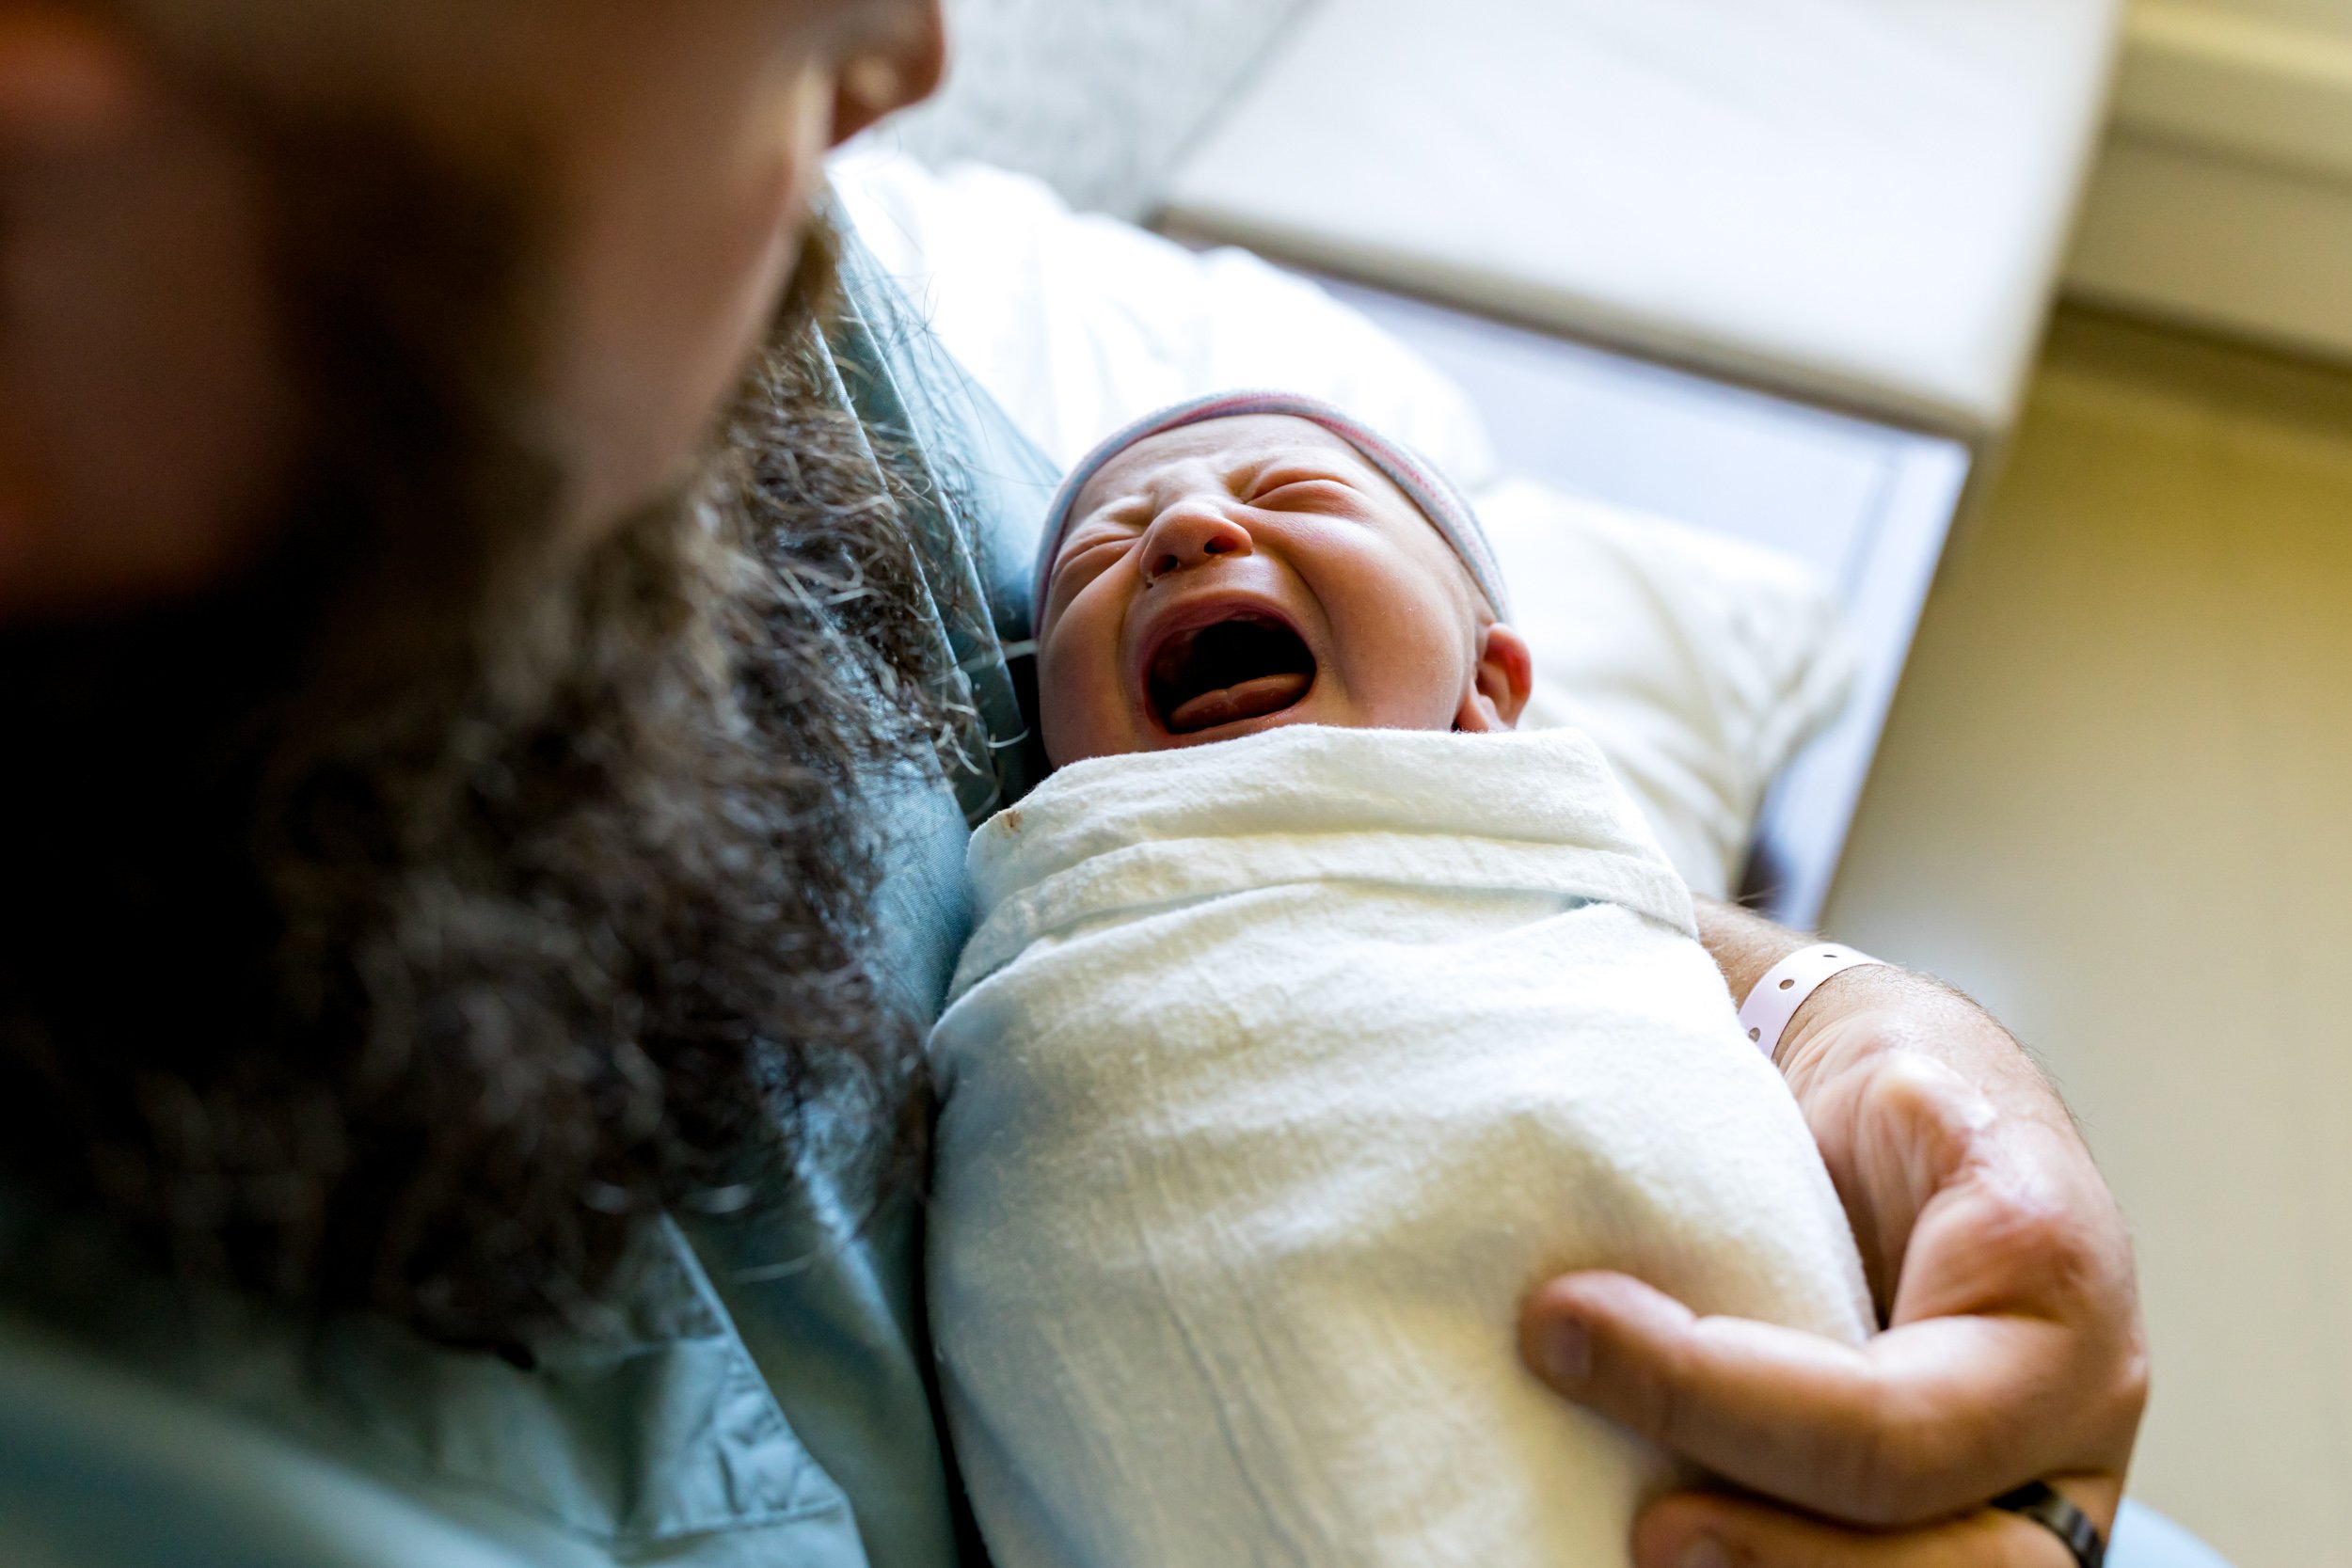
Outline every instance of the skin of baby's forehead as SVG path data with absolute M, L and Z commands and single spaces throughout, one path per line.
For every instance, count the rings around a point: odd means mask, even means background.
M 1238 478 L 1274 463 L 1294 459 L 1328 467 L 1357 488 L 1422 524 L 1454 571 L 1454 583 L 1476 617 L 1487 618 L 1484 599 L 1467 565 L 1415 500 L 1344 438 L 1311 420 L 1295 416 L 1257 414 L 1200 421 L 1144 438 L 1122 450 L 1083 486 L 1069 514 L 1074 523 L 1127 497 L 1151 503 L 1150 486 L 1168 469 L 1203 462 L 1213 483 L 1229 486 Z M 1138 515 L 1136 523 L 1149 523 L 1149 515 Z
M 1138 495 L 1166 469 L 1200 459 L 1224 468 L 1214 477 L 1226 483 L 1246 468 L 1287 457 L 1338 460 L 1351 478 L 1416 516 L 1422 515 L 1417 504 L 1344 439 L 1311 420 L 1291 415 L 1247 415 L 1197 422 L 1144 438 L 1124 449 L 1086 483 L 1072 508 L 1072 515 L 1082 518 L 1121 495 Z

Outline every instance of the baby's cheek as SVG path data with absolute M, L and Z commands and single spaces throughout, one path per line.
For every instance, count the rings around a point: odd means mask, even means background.
M 1108 655 L 1099 658 L 1072 657 L 1067 648 L 1041 651 L 1039 668 L 1041 734 L 1049 758 L 1057 767 L 1087 757 L 1135 750 L 1122 686 Z
M 1358 628 L 1343 655 L 1349 703 L 1361 723 L 1380 728 L 1438 730 L 1452 728 L 1468 678 L 1463 633 L 1438 606 L 1391 605 L 1389 614 Z
M 1057 681 L 1049 676 L 1041 661 L 1040 671 L 1040 709 L 1041 734 L 1049 758 L 1058 767 L 1091 752 L 1085 749 L 1094 728 L 1088 719 L 1088 704 L 1081 694 L 1073 690 L 1067 678 Z

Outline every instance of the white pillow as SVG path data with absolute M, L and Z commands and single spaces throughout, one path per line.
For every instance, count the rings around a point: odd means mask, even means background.
M 1309 282 L 1234 249 L 1196 253 L 1118 220 L 1072 213 L 1050 189 L 1032 178 L 968 164 L 936 176 L 902 155 L 852 150 L 833 161 L 834 187 L 866 245 L 902 282 L 942 341 L 1024 432 L 1064 466 L 1130 419 L 1184 397 L 1243 386 L 1281 388 L 1322 397 L 1419 450 L 1469 493 L 1496 546 L 1536 666 L 1536 692 L 1524 723 L 1582 727 L 1612 760 L 1692 888 L 1720 897 L 1737 887 L 1756 814 L 1773 776 L 1841 708 L 1853 669 L 1833 597 L 1808 566 L 1750 544 L 1590 500 L 1502 472 L 1468 394 L 1383 330 Z
M 1536 481 L 1508 479 L 1473 498 L 1513 594 L 1515 617 L 1534 656 L 1534 687 L 1522 726 L 1581 728 L 1598 745 L 1645 810 L 1667 852 L 1695 891 L 1720 897 L 1736 891 L 1764 794 L 1781 768 L 1844 707 L 1857 667 L 1836 604 L 1816 572 L 1788 556 L 1737 539 L 1576 497 Z
M 1065 468 L 1131 418 L 1198 394 L 1257 386 L 1316 395 L 1417 450 L 1470 491 L 1496 478 L 1496 457 L 1468 396 L 1415 353 L 1313 284 L 1234 248 L 1198 253 L 1117 219 L 1073 213 L 1051 188 L 1031 177 L 966 163 L 935 175 L 903 155 L 851 150 L 831 162 L 833 183 L 867 247 L 903 284 L 946 346 L 1000 403 L 1019 428 Z

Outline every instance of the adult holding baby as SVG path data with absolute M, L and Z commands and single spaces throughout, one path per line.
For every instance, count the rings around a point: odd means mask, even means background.
M 770 1561 L 921 1567 L 953 1559 L 953 1524 L 908 1285 L 912 1205 L 885 1153 L 912 1099 L 913 1042 L 944 981 L 961 833 L 948 783 L 905 784 L 936 737 L 1012 740 L 998 636 L 1026 612 L 1002 568 L 1021 523 L 948 414 L 973 402 L 890 325 L 884 283 L 850 261 L 834 308 L 803 242 L 822 150 L 936 80 L 940 25 L 928 0 L 422 0 L 396 7 L 263 0 L 8 0 L 0 21 L 0 675 L 9 721 L 7 941 L 0 942 L 1 1540 L 11 1561 L 691 1561 L 756 1549 Z M 1744 1500 L 1670 1498 L 1644 1519 L 1640 1560 L 1876 1564 L 2072 1560 L 2042 1525 L 1976 1504 L 2039 1477 L 2109 1522 L 2145 1386 L 2126 1237 L 2065 1112 L 1996 1024 L 1926 980 L 1874 969 L 1829 981 L 1790 1023 L 1781 1059 L 1845 1199 L 1892 1331 L 1859 1353 L 1685 1314 L 1628 1279 L 1577 1278 L 1537 1291 L 1524 1323 L 1532 1358 L 1567 1393 L 1808 1515 Z M 1717 908 L 1701 932 L 1738 994 L 1802 940 Z

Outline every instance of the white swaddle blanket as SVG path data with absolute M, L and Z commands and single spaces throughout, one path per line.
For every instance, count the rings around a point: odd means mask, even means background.
M 1693 936 L 1690 898 L 1593 746 L 1574 731 L 1478 736 L 1287 727 L 1211 747 L 1076 763 L 980 830 L 970 854 L 980 921 L 931 1042 L 944 1090 L 930 1246 L 930 1299 L 950 1423 L 985 1539 L 1004 1568 L 1224 1568 L 1247 1564 L 1623 1564 L 1635 1506 L 1675 1474 L 1663 1454 L 1551 1396 L 1517 1359 L 1515 1317 L 1532 1284 L 1573 1267 L 1626 1269 L 1707 1311 L 1765 1318 L 1859 1342 L 1869 1322 L 1866 1289 L 1844 1215 L 1791 1097 L 1740 1030 L 1719 973 Z

